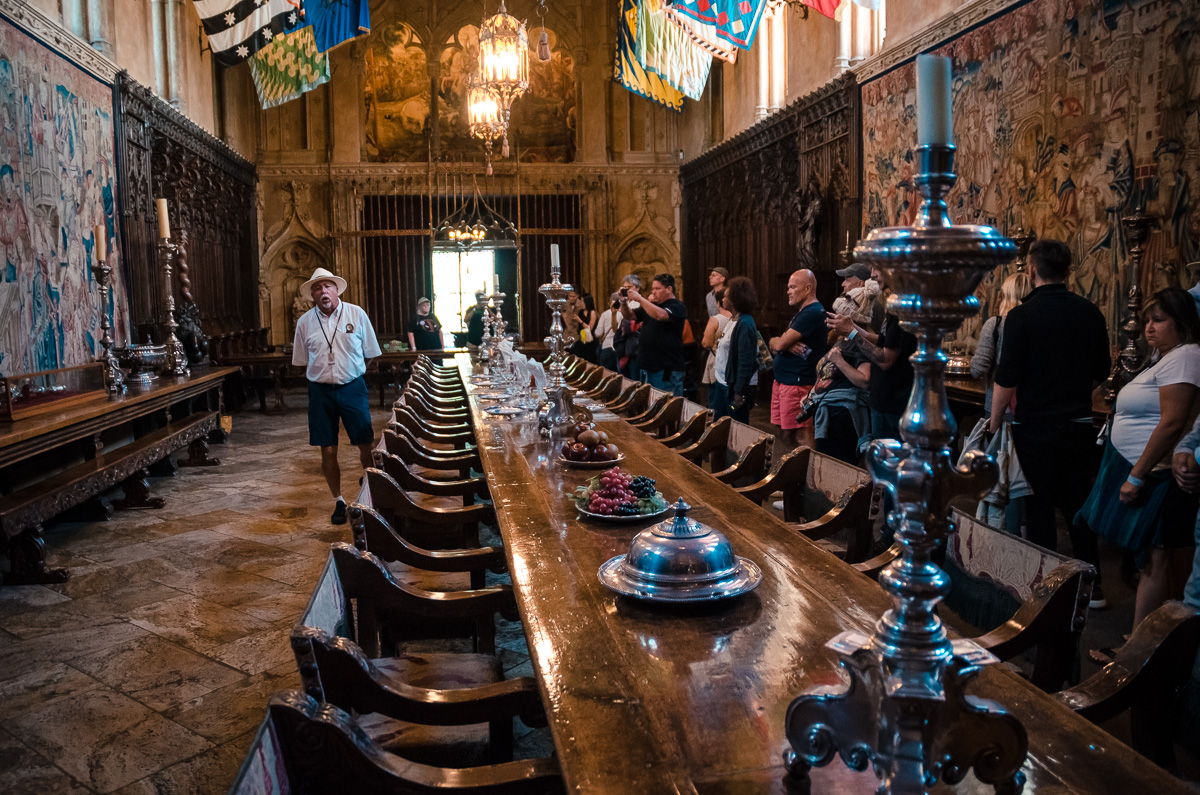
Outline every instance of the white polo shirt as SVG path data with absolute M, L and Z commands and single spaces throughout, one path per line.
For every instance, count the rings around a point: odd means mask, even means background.
M 306 367 L 306 378 L 311 381 L 328 384 L 345 384 L 363 375 L 366 369 L 366 359 L 378 357 L 381 353 L 375 331 L 365 311 L 356 305 L 342 301 L 328 318 L 315 306 L 301 316 L 297 323 L 294 341 L 292 365 Z

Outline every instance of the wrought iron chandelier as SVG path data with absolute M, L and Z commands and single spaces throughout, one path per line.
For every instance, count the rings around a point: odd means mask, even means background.
M 477 182 L 473 180 L 473 195 L 464 201 L 457 210 L 445 218 L 433 233 L 433 247 L 437 250 L 451 250 L 455 251 L 508 248 L 517 247 L 518 233 L 516 227 L 507 219 L 494 210 L 481 195 Z
M 509 151 L 507 132 L 511 118 L 512 103 L 526 92 L 529 86 L 529 49 L 526 24 L 507 13 L 502 0 L 497 14 L 483 21 L 479 36 L 479 57 L 477 73 L 481 87 L 489 90 L 497 102 L 503 125 L 503 139 L 502 154 L 508 157 Z

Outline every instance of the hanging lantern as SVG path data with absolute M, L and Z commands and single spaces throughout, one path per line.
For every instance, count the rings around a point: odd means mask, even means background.
M 507 130 L 510 122 L 512 103 L 529 88 L 529 50 L 526 25 L 507 13 L 502 0 L 498 13 L 484 21 L 480 29 L 478 73 L 482 86 L 490 90 L 498 104 L 503 122 L 503 155 L 508 156 Z
M 505 124 L 496 98 L 488 89 L 480 84 L 477 76 L 473 76 L 468 83 L 468 121 L 471 134 L 484 142 L 487 161 L 487 173 L 490 177 L 493 172 L 491 158 L 493 141 L 505 133 Z

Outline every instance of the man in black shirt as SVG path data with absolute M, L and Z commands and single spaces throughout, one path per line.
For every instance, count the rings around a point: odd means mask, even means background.
M 1099 309 L 1086 299 L 1070 292 L 1066 284 L 1071 266 L 1071 251 L 1065 243 L 1047 238 L 1034 243 L 1027 255 L 1035 289 L 1007 315 L 993 389 L 989 431 L 1000 429 L 1007 405 L 1016 397 L 1012 434 L 1019 463 L 1033 494 L 1027 500 L 1028 539 L 1052 551 L 1058 547 L 1054 511 L 1058 507 L 1069 526 L 1074 556 L 1099 568 L 1096 537 L 1087 527 L 1076 524 L 1075 517 L 1088 495 L 1094 471 L 1096 433 L 1092 413 L 1092 391 L 1108 375 L 1111 362 L 1105 320 Z M 1106 606 L 1097 576 L 1091 607 Z
M 440 321 L 431 312 L 431 304 L 430 299 L 423 297 L 419 299 L 417 307 L 418 315 L 409 327 L 408 338 L 411 349 L 424 351 L 431 350 L 442 350 L 444 346 Z M 441 362 L 441 356 L 431 357 L 434 361 Z
M 672 392 L 676 396 L 682 396 L 684 374 L 686 363 L 683 352 L 683 326 L 686 321 L 687 311 L 685 305 L 675 297 L 675 279 L 671 274 L 663 273 L 654 277 L 649 300 L 640 295 L 636 287 L 628 286 L 619 303 L 623 315 L 641 322 L 638 356 L 639 379 L 658 389 Z M 629 306 L 630 300 L 640 305 L 633 311 Z
M 917 341 L 913 334 L 901 329 L 898 317 L 892 314 L 885 314 L 881 328 L 876 332 L 858 325 L 847 315 L 829 313 L 826 323 L 828 327 L 847 335 L 849 340 L 855 342 L 865 358 L 871 363 L 868 397 L 871 413 L 871 438 L 899 439 L 899 424 L 910 397 L 914 375 L 909 359 L 916 349 Z M 885 275 L 879 269 L 872 269 L 871 276 L 886 291 Z

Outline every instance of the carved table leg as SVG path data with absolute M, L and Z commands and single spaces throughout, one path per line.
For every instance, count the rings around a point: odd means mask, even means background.
M 189 456 L 185 459 L 179 461 L 178 466 L 183 467 L 215 466 L 220 464 L 220 459 L 212 458 L 208 457 L 209 448 L 208 441 L 202 437 L 192 441 L 188 448 Z
M 122 484 L 124 491 L 124 498 L 114 501 L 114 507 L 118 510 L 125 510 L 146 508 L 159 509 L 165 505 L 163 498 L 149 497 L 149 484 L 147 479 L 149 472 L 145 469 L 141 469 Z
M 45 545 L 42 537 L 43 527 L 39 524 L 22 532 L 7 540 L 7 553 L 10 563 L 10 570 L 2 576 L 2 585 L 48 584 L 65 582 L 70 576 L 66 569 L 54 569 L 46 567 Z
M 148 471 L 151 476 L 160 477 L 176 477 L 180 465 L 169 455 L 152 464 L 148 467 Z

